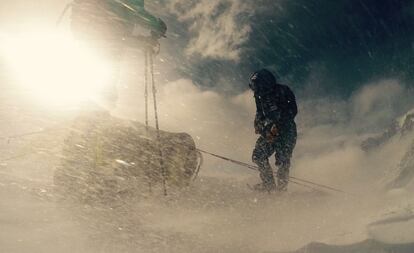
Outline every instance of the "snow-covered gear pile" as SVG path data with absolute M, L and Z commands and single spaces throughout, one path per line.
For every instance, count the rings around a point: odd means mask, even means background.
M 113 117 L 104 111 L 98 112 L 86 113 L 74 120 L 71 130 L 65 141 L 61 161 L 55 172 L 54 182 L 59 192 L 66 197 L 74 197 L 81 200 L 96 199 L 104 199 L 150 192 L 151 188 L 161 184 L 164 178 L 168 188 L 178 188 L 187 186 L 198 172 L 199 160 L 194 141 L 191 136 L 185 133 L 172 133 L 160 131 L 159 143 L 157 143 L 157 135 L 155 129 L 146 127 L 140 123 Z M 160 157 L 159 147 L 163 156 Z M 162 171 L 160 165 L 164 166 Z

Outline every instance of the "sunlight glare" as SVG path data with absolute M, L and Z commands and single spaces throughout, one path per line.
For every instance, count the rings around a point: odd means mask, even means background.
M 15 36 L 4 36 L 0 37 L 0 46 L 18 81 L 21 89 L 33 98 L 49 105 L 73 105 L 88 100 L 93 100 L 101 90 L 105 88 L 111 76 L 110 64 L 97 54 L 92 48 L 80 45 L 67 34 L 61 34 L 50 32 L 35 32 L 22 34 Z

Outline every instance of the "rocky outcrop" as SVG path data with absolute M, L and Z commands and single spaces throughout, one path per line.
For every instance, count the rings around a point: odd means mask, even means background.
M 413 142 L 399 164 L 397 168 L 397 174 L 396 178 L 391 181 L 388 185 L 387 187 L 388 189 L 395 188 L 400 188 L 405 186 L 411 182 L 414 178 L 414 142 Z
M 374 151 L 384 145 L 388 143 L 391 139 L 395 137 L 400 138 L 404 138 L 408 137 L 412 138 L 411 134 L 414 132 L 414 113 L 411 111 L 401 118 L 394 121 L 392 125 L 382 134 L 378 136 L 369 138 L 361 143 L 361 147 L 364 151 L 369 152 Z M 388 189 L 395 188 L 404 187 L 414 179 L 414 140 L 397 166 L 396 170 L 396 177 L 392 179 L 387 186 Z
M 373 151 L 374 150 L 380 147 L 386 143 L 393 137 L 397 135 L 401 132 L 401 128 L 397 121 L 394 121 L 388 128 L 386 131 L 379 135 L 374 137 L 371 137 L 365 140 L 361 143 L 361 149 L 367 152 Z
M 379 135 L 374 137 L 370 137 L 361 143 L 361 147 L 363 150 L 368 152 L 376 149 L 387 143 L 389 140 L 395 136 L 403 137 L 413 132 L 414 128 L 414 113 L 408 113 L 403 117 L 394 121 L 389 127 L 386 131 Z

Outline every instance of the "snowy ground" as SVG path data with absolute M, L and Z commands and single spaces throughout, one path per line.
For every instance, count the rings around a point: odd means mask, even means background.
M 319 192 L 309 192 L 292 186 L 291 192 L 281 195 L 254 194 L 241 182 L 208 177 L 201 177 L 193 186 L 178 194 L 171 193 L 167 198 L 155 194 L 151 197 L 125 203 L 115 203 L 105 206 L 84 206 L 63 204 L 55 201 L 52 188 L 48 188 L 43 182 L 34 182 L 13 178 L 2 177 L 0 188 L 2 229 L 0 233 L 1 252 L 246 252 L 278 252 L 300 248 L 313 241 L 343 245 L 364 241 L 370 238 L 377 240 L 346 247 L 330 247 L 318 244 L 311 244 L 308 249 L 297 252 L 394 252 L 412 252 L 413 246 L 403 246 L 413 240 L 413 217 L 407 217 L 407 213 L 395 212 L 387 215 L 400 218 L 368 227 L 366 226 L 379 218 L 372 215 L 383 208 L 383 201 L 378 199 L 364 200 L 327 195 Z M 368 246 L 379 251 L 364 251 Z M 402 245 L 390 246 L 389 243 L 398 243 Z

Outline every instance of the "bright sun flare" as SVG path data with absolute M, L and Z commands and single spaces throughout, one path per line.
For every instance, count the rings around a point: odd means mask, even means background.
M 21 88 L 33 98 L 49 105 L 74 105 L 87 100 L 94 100 L 99 92 L 107 85 L 111 73 L 110 64 L 102 59 L 90 48 L 82 47 L 67 34 L 61 34 L 50 32 L 35 32 L 11 36 L 0 36 L 0 49 L 4 57 L 6 57 L 8 63 L 12 68 Z

